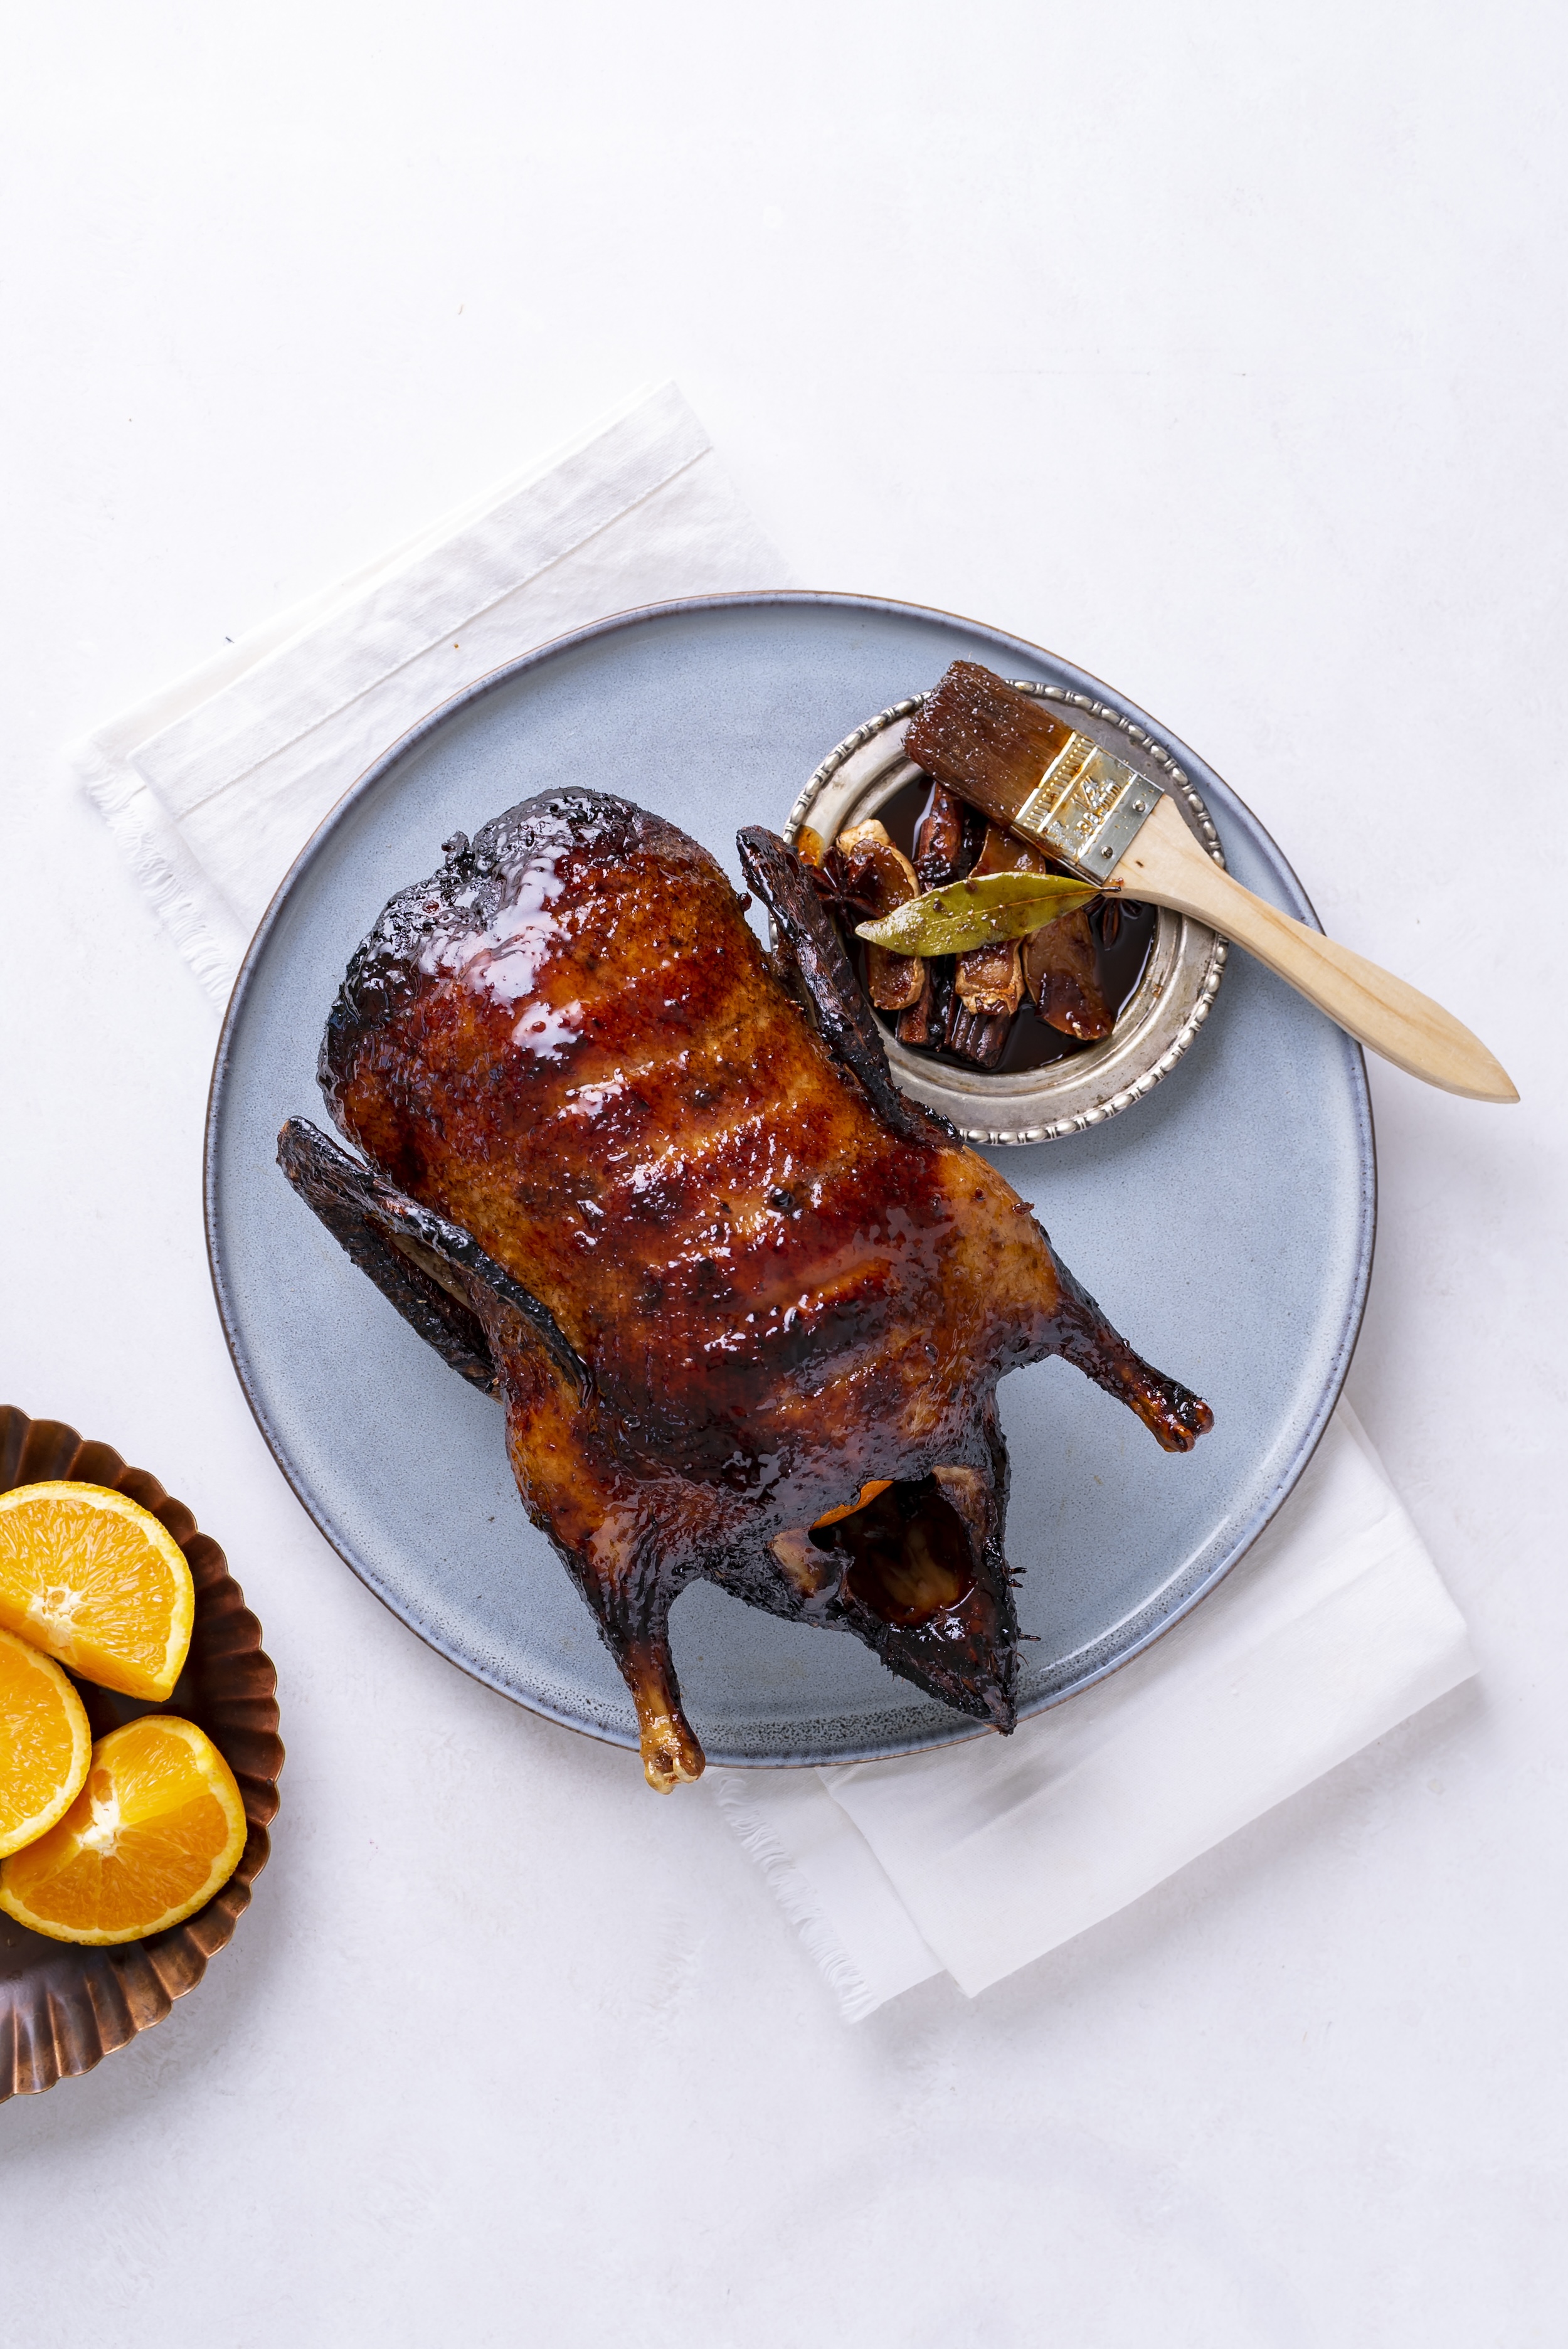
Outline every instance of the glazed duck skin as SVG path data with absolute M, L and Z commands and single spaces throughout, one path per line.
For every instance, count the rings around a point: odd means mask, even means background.
M 1005 1732 L 1014 1722 L 1016 1627 L 1003 1544 L 1007 1471 L 994 1396 L 1006 1371 L 1061 1352 L 1137 1411 L 1166 1449 L 1186 1450 L 1211 1422 L 1205 1404 L 1138 1360 L 1057 1260 L 1027 1206 L 993 1168 L 891 1084 L 876 1027 L 801 860 L 765 831 L 740 835 L 747 877 L 772 908 L 780 943 L 770 964 L 717 862 L 671 824 L 617 798 L 569 790 L 526 802 L 449 850 L 439 872 L 394 899 L 355 956 L 328 1021 L 318 1073 L 333 1118 L 360 1159 L 294 1120 L 279 1139 L 283 1170 L 362 1268 L 460 1373 L 499 1393 L 520 1495 L 587 1599 L 635 1700 L 646 1776 L 661 1791 L 701 1772 L 702 1752 L 682 1712 L 667 1638 L 672 1601 L 699 1577 L 776 1614 L 854 1631 L 901 1677 Z

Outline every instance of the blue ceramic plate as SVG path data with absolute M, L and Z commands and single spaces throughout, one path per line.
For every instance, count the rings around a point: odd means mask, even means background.
M 636 1725 L 621 1680 L 566 1572 L 521 1512 L 505 1458 L 500 1410 L 442 1365 L 339 1250 L 275 1169 L 275 1134 L 290 1112 L 322 1117 L 314 1069 L 324 1020 L 351 952 L 393 893 L 439 864 L 441 842 L 534 792 L 572 781 L 618 792 L 666 815 L 707 844 L 738 882 L 734 833 L 747 821 L 781 826 L 802 782 L 828 750 L 870 713 L 934 683 L 955 657 L 1097 696 L 1142 724 L 1153 722 L 1102 685 L 1026 642 L 934 610 L 804 593 L 660 605 L 604 623 L 527 657 L 446 706 L 368 771 L 304 850 L 254 938 L 233 995 L 216 1060 L 207 1142 L 207 1226 L 217 1299 L 238 1372 L 264 1435 L 303 1504 L 348 1565 L 414 1631 L 488 1685 L 559 1722 L 634 1748 Z M 1212 1012 L 1192 1049 L 1150 1096 L 1095 1132 L 1004 1154 L 1004 1173 L 1035 1205 L 1062 1255 L 1140 1350 L 1211 1401 L 1216 1427 L 1188 1457 L 1164 1455 L 1127 1412 L 1060 1361 L 1014 1373 L 999 1391 L 1014 1469 L 1008 1551 L 1026 1575 L 1021 1592 L 1024 1713 L 1057 1702 L 1130 1657 L 1210 1590 L 1276 1511 L 1312 1453 L 1340 1391 L 1361 1319 L 1375 1234 L 1375 1160 L 1367 1082 L 1358 1048 L 1246 956 L 1234 953 Z M 699 1583 L 676 1602 L 672 1640 L 688 1713 L 713 1762 L 841 1762 L 938 1745 L 975 1734 L 975 1723 L 894 1680 L 850 1636 L 782 1623 Z M 1160 730 L 1207 802 L 1237 878 L 1294 916 L 1314 918 L 1292 871 L 1255 819 L 1204 763 Z

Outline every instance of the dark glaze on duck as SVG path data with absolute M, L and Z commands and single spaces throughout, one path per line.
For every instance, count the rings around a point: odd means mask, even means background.
M 378 1286 L 461 1373 L 500 1393 L 519 1493 L 573 1573 L 633 1692 L 648 1782 L 661 1790 L 700 1774 L 704 1757 L 682 1711 L 666 1631 L 672 1601 L 698 1577 L 775 1614 L 852 1630 L 903 1678 L 1006 1732 L 1014 1725 L 1016 1627 L 1003 1545 L 1007 1473 L 994 1392 L 1006 1371 L 1061 1352 L 1133 1408 L 1167 1449 L 1185 1451 L 1211 1422 L 1206 1405 L 1134 1356 L 1057 1261 L 1028 1207 L 993 1168 L 891 1084 L 874 1021 L 799 857 L 760 829 L 740 835 L 747 877 L 772 908 L 779 944 L 770 963 L 717 862 L 668 823 L 617 798 L 568 790 L 526 802 L 449 849 L 441 870 L 393 900 L 354 957 L 326 1026 L 319 1077 L 335 1121 L 364 1163 L 295 1120 L 279 1142 L 284 1170 Z

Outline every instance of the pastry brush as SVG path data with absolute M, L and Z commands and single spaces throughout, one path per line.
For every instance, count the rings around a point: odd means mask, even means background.
M 1497 1060 L 1461 1023 L 1414 988 L 1272 906 L 1236 882 L 1208 854 L 1165 791 L 1073 728 L 1061 713 L 972 661 L 954 662 L 909 724 L 907 755 L 936 781 L 1078 874 L 1111 891 L 1188 915 L 1248 950 L 1363 1044 L 1429 1083 L 1470 1098 L 1511 1103 L 1519 1094 Z

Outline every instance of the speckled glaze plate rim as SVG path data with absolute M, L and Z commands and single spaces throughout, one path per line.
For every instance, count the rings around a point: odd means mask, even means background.
M 429 711 L 367 767 L 311 834 L 277 888 L 247 948 L 225 1011 L 210 1082 L 203 1150 L 203 1211 L 209 1266 L 220 1321 L 237 1378 L 263 1439 L 301 1505 L 337 1555 L 397 1619 L 447 1661 L 511 1702 L 596 1741 L 636 1751 L 637 1736 L 520 1691 L 412 1613 L 339 1536 L 313 1496 L 311 1485 L 270 1413 L 249 1361 L 236 1304 L 224 1275 L 218 1164 L 233 1043 L 268 943 L 335 833 L 417 749 L 470 709 L 538 668 L 600 642 L 647 626 L 729 611 L 837 610 L 849 617 L 880 615 L 962 629 L 989 641 L 1000 656 L 1041 663 L 1073 694 L 1085 694 L 1152 733 L 1192 776 L 1211 812 L 1229 802 L 1266 843 L 1294 898 L 1296 916 L 1322 929 L 1305 890 L 1264 826 L 1228 784 L 1175 734 L 1105 682 L 1044 647 L 965 616 L 896 599 L 837 591 L 781 589 L 682 598 L 629 608 L 551 640 L 490 672 Z M 1377 1226 L 1376 1145 L 1364 1054 L 1350 1048 L 1358 1165 L 1355 1275 L 1333 1359 L 1291 1454 L 1211 1572 L 1161 1609 L 1162 1587 L 1077 1653 L 1078 1671 L 1020 1705 L 1019 1720 L 1037 1716 L 1109 1676 L 1186 1618 L 1240 1562 L 1290 1495 L 1318 1447 L 1344 1387 L 1363 1322 L 1372 1268 Z M 951 1712 L 926 1731 L 850 1749 L 810 1746 L 759 1754 L 727 1752 L 717 1736 L 703 1740 L 710 1766 L 743 1768 L 835 1766 L 944 1749 L 991 1733 L 986 1727 Z

